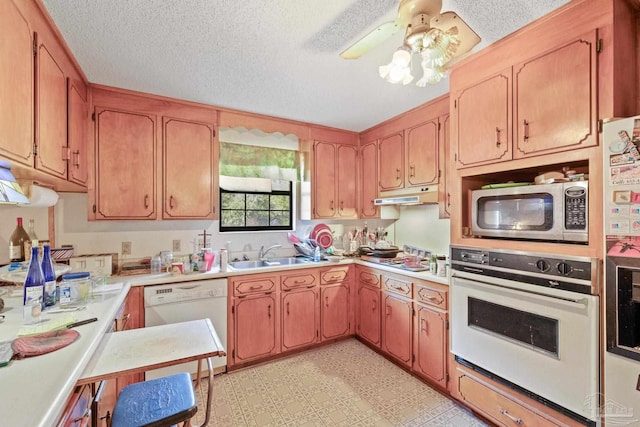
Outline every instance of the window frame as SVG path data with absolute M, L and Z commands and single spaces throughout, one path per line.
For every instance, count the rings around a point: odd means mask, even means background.
M 255 231 L 292 231 L 295 229 L 294 206 L 295 201 L 293 189 L 293 183 L 289 181 L 289 191 L 275 190 L 268 192 L 236 191 L 226 190 L 220 187 L 219 196 L 220 215 L 219 224 L 219 233 L 232 232 Z M 244 214 L 246 223 L 247 208 L 246 195 L 289 196 L 289 211 L 290 224 L 285 226 L 281 225 L 275 226 L 270 225 L 266 226 L 233 226 L 229 227 L 223 226 L 223 211 L 240 211 L 240 209 L 223 209 L 222 197 L 224 193 L 231 194 L 241 194 L 245 195 Z M 287 212 L 283 210 L 272 210 L 270 200 L 269 202 L 269 209 L 260 211 L 273 212 Z

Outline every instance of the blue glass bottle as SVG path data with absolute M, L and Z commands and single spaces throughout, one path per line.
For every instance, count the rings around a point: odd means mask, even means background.
M 44 308 L 55 306 L 56 302 L 56 277 L 53 262 L 51 256 L 51 250 L 50 246 L 45 244 L 42 262 L 42 269 L 45 281 L 44 288 Z
M 24 293 L 23 304 L 27 306 L 27 302 L 39 301 L 42 306 L 43 301 L 45 280 L 41 265 L 39 258 L 39 250 L 38 246 L 32 247 L 32 253 L 24 284 Z

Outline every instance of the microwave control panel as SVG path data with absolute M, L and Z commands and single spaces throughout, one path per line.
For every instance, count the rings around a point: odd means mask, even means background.
M 571 187 L 566 189 L 564 193 L 565 201 L 564 205 L 565 207 L 565 230 L 586 230 L 587 224 L 587 211 L 588 207 L 587 198 L 587 189 L 583 187 Z

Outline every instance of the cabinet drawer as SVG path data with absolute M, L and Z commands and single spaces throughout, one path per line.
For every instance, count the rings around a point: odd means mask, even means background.
M 328 269 L 321 270 L 320 275 L 320 284 L 330 284 L 340 282 L 347 280 L 348 274 L 349 266 L 341 266 Z
M 412 297 L 412 283 L 395 277 L 382 276 L 382 280 L 383 290 L 395 294 L 401 295 L 410 298 Z
M 319 282 L 318 274 L 316 273 L 302 272 L 304 273 L 285 275 L 281 276 L 281 290 L 288 290 L 303 287 L 307 287 L 317 285 Z
M 277 279 L 275 275 L 271 277 L 245 277 L 232 280 L 232 284 L 234 296 L 241 296 L 259 293 L 272 292 L 276 290 Z
M 447 296 L 448 292 L 440 289 L 418 283 L 414 283 L 414 296 L 415 300 L 419 302 L 437 307 L 443 310 L 447 310 Z
M 380 275 L 374 273 L 374 272 L 366 270 L 358 270 L 358 278 L 359 282 L 372 286 L 380 287 Z
M 523 425 L 529 427 L 559 426 L 563 424 L 558 424 L 547 418 L 522 406 L 505 395 L 467 375 L 459 377 L 458 385 L 460 394 L 465 402 L 474 407 L 491 419 L 500 425 L 505 426 Z

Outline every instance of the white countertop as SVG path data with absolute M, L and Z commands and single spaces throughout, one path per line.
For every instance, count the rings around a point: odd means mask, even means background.
M 129 288 L 129 284 L 124 284 L 120 289 L 95 296 L 84 310 L 72 312 L 77 321 L 97 317 L 98 321 L 74 328 L 81 334 L 77 340 L 65 347 L 47 354 L 18 360 L 12 360 L 8 366 L 0 368 L 0 424 L 8 426 L 54 426 L 62 413 L 67 400 L 80 376 L 99 345 L 105 333 L 111 329 L 118 310 L 126 298 Z M 21 287 L 4 287 L 0 290 L 8 290 L 2 297 L 5 302 L 5 308 L 1 313 L 6 316 L 4 322 L 0 323 L 0 341 L 17 339 L 17 332 L 23 326 Z M 55 319 L 70 313 L 49 314 L 44 312 L 42 316 L 43 321 Z M 16 296 L 12 296 L 12 289 L 19 289 Z
M 369 262 L 356 258 L 344 258 L 337 262 L 323 261 L 289 265 L 285 265 L 234 270 L 231 268 L 226 272 L 220 272 L 218 267 L 215 268 L 208 272 L 203 272 L 180 275 L 172 275 L 171 273 L 149 274 L 122 276 L 114 276 L 109 280 L 126 282 L 132 286 L 143 286 L 203 280 L 218 278 L 223 278 L 241 275 L 264 273 L 279 271 L 314 268 L 328 268 L 332 266 L 350 264 L 355 264 L 362 265 L 393 273 L 415 278 L 434 282 L 445 285 L 449 284 L 449 277 L 443 277 L 432 274 L 428 271 L 414 272 L 373 262 Z

